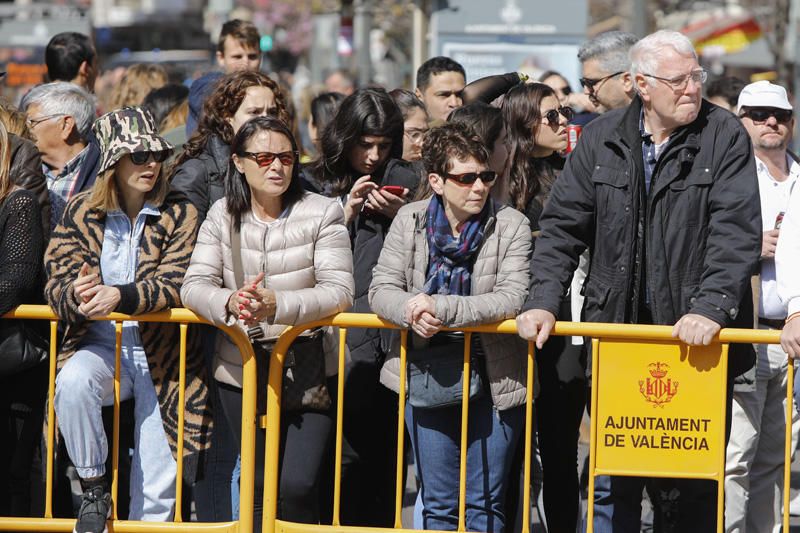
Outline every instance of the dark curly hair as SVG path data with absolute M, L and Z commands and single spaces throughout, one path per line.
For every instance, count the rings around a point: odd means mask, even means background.
M 389 154 L 376 174 L 382 175 L 389 160 L 402 157 L 404 122 L 400 110 L 385 90 L 376 88 L 359 89 L 341 102 L 333 119 L 323 130 L 320 140 L 321 155 L 311 164 L 311 171 L 314 177 L 331 196 L 338 196 L 348 193 L 358 175 L 349 162 L 348 155 L 364 136 L 385 136 L 391 140 L 391 148 Z
M 299 150 L 298 145 L 289 127 L 282 121 L 273 117 L 255 117 L 244 124 L 233 138 L 231 145 L 231 153 L 244 158 L 248 142 L 258 133 L 264 131 L 273 132 L 284 136 L 290 141 L 294 155 L 290 185 L 281 197 L 283 209 L 292 205 L 302 197 L 303 191 L 300 175 Z M 229 178 L 225 180 L 225 194 L 227 210 L 232 216 L 237 227 L 241 227 L 241 221 L 243 214 L 251 209 L 252 204 L 251 191 L 244 174 L 238 170 L 231 159 L 228 174 Z
M 542 124 L 541 101 L 548 96 L 558 97 L 553 89 L 542 83 L 518 84 L 509 90 L 504 99 L 502 106 L 503 117 L 507 133 L 507 142 L 511 156 L 509 176 L 509 189 L 512 205 L 523 213 L 531 200 L 548 192 L 555 178 L 554 170 L 546 160 L 534 157 L 535 139 Z
M 452 167 L 451 161 L 454 159 L 462 161 L 471 158 L 482 164 L 487 164 L 489 155 L 482 140 L 469 125 L 462 123 L 447 123 L 429 131 L 424 140 L 422 150 L 422 159 L 427 173 L 446 174 Z
M 234 136 L 234 132 L 228 120 L 233 117 L 245 98 L 247 89 L 251 87 L 265 87 L 273 92 L 277 109 L 277 118 L 287 124 L 291 123 L 290 117 L 287 111 L 286 98 L 276 82 L 263 73 L 248 71 L 242 71 L 223 76 L 217 83 L 213 91 L 206 101 L 203 107 L 203 113 L 196 132 L 186 143 L 184 152 L 176 163 L 175 168 L 185 161 L 197 157 L 204 149 L 210 137 L 217 134 L 225 144 L 230 145 Z

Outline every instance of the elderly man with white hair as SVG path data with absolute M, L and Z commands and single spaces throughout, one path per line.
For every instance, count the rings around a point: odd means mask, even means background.
M 74 195 L 91 187 L 95 180 L 100 160 L 100 151 L 91 129 L 96 115 L 94 97 L 78 85 L 67 82 L 54 82 L 35 87 L 22 99 L 21 108 L 26 114 L 28 128 L 33 136 L 41 157 L 50 195 L 51 207 L 51 230 L 56 226 L 67 203 Z
M 629 106 L 603 114 L 585 127 L 582 137 L 553 188 L 540 220 L 540 232 L 533 257 L 531 286 L 524 311 L 517 319 L 520 335 L 542 346 L 551 332 L 564 294 L 581 253 L 588 247 L 592 261 L 584 288 L 583 320 L 593 322 L 673 325 L 673 336 L 689 345 L 708 345 L 722 327 L 753 327 L 753 306 L 750 278 L 757 266 L 761 249 L 761 224 L 756 173 L 750 138 L 737 117 L 703 100 L 701 94 L 706 77 L 690 41 L 678 32 L 660 31 L 645 37 L 631 48 L 631 73 L 637 94 Z M 716 483 L 702 480 L 651 479 L 601 476 L 595 481 L 594 532 L 640 532 L 641 498 L 645 485 L 655 497 L 655 531 L 707 532 L 716 530 Z M 752 345 L 734 345 L 729 352 L 729 380 L 754 365 Z

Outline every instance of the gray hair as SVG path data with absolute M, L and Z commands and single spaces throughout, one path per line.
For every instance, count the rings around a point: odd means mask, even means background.
M 667 48 L 671 48 L 680 55 L 697 59 L 697 54 L 691 41 L 681 32 L 666 30 L 660 30 L 645 37 L 636 43 L 630 50 L 631 70 L 631 75 L 642 74 L 657 74 L 660 62 L 658 53 Z M 655 80 L 648 78 L 648 83 L 654 86 Z
M 581 63 L 591 60 L 596 60 L 600 69 L 608 74 L 628 71 L 630 67 L 629 49 L 639 40 L 634 34 L 620 31 L 608 31 L 600 34 L 583 44 L 578 51 L 578 58 Z
M 87 140 L 91 133 L 91 128 L 96 115 L 94 97 L 82 88 L 72 83 L 60 81 L 34 87 L 23 99 L 20 107 L 24 112 L 32 105 L 38 105 L 43 115 L 52 115 L 61 114 L 73 117 L 77 131 L 83 140 Z

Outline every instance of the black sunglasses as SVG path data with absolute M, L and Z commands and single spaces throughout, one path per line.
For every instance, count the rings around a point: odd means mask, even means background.
M 571 120 L 574 116 L 574 112 L 572 108 L 567 106 L 563 106 L 557 109 L 552 109 L 548 111 L 543 115 L 547 122 L 552 125 L 558 123 L 559 119 L 559 114 L 563 116 L 567 121 Z
M 156 163 L 163 163 L 170 155 L 170 150 L 162 150 L 160 151 L 151 151 L 131 152 L 129 155 L 133 164 L 138 165 L 144 165 L 150 160 L 151 156 Z
M 295 153 L 291 151 L 277 153 L 267 152 L 244 152 L 240 155 L 253 159 L 259 167 L 269 167 L 274 161 L 277 158 L 283 166 L 289 166 L 293 164 L 295 159 Z
M 582 86 L 590 90 L 593 90 L 594 86 L 606 80 L 614 77 L 624 73 L 626 71 L 619 71 L 601 78 L 589 78 L 583 77 L 579 79 Z
M 459 174 L 442 173 L 441 176 L 447 179 L 450 179 L 464 185 L 471 185 L 480 178 L 481 181 L 485 184 L 491 184 L 497 178 L 497 174 L 495 171 L 487 170 L 488 171 L 474 172 L 470 172 Z
M 767 121 L 771 115 L 774 117 L 778 123 L 787 123 L 791 121 L 792 117 L 792 111 L 778 108 L 766 107 L 753 107 L 743 109 L 742 116 L 750 118 L 753 122 L 762 123 Z

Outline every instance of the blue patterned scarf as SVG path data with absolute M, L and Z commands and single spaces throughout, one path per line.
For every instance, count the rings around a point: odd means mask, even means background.
M 423 292 L 427 294 L 435 294 L 468 296 L 471 292 L 471 266 L 472 260 L 483 241 L 484 219 L 490 200 L 488 199 L 481 213 L 472 217 L 464 223 L 458 238 L 454 238 L 440 195 L 433 195 L 429 204 L 426 215 L 426 228 L 429 251 L 429 265 Z

